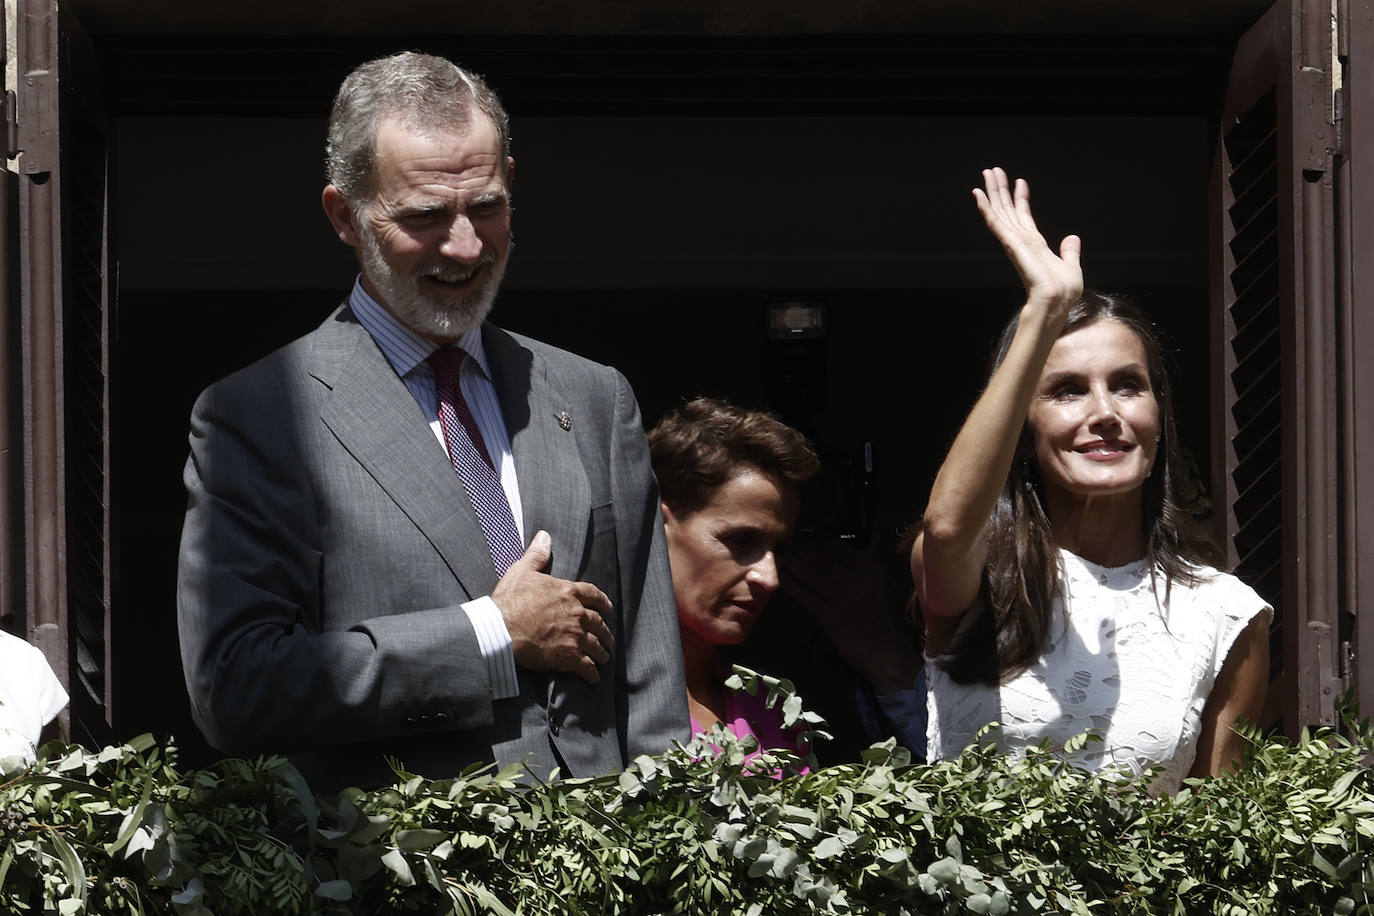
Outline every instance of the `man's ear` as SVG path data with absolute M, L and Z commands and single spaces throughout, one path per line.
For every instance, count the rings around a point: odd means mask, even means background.
M 360 247 L 361 240 L 357 222 L 358 216 L 353 205 L 336 186 L 330 184 L 325 187 L 322 193 L 322 202 L 323 208 L 337 235 L 345 244 L 355 248 Z
M 676 520 L 669 506 L 665 503 L 661 503 L 661 509 L 664 523 L 666 528 L 676 523 Z
M 515 172 L 515 162 L 514 158 L 508 156 L 506 162 L 506 168 L 505 185 L 508 192 L 512 189 Z

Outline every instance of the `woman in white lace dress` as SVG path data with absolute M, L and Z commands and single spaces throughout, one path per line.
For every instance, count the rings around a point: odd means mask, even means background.
M 1026 289 L 1026 302 L 1002 336 L 992 376 L 961 429 L 936 478 L 912 552 L 913 578 L 926 630 L 930 754 L 932 758 L 956 756 L 985 724 L 1002 723 L 990 736 L 1012 753 L 1047 741 L 1053 748 L 1088 730 L 1102 737 L 1070 757 L 1087 769 L 1164 767 L 1152 789 L 1173 792 L 1185 776 L 1217 774 L 1239 761 L 1245 745 L 1230 727 L 1240 717 L 1254 722 L 1262 711 L 1268 673 L 1268 606 L 1248 586 L 1206 564 L 1212 549 L 1187 523 L 1173 496 L 1179 462 L 1169 385 L 1153 330 L 1138 310 L 1120 300 L 1083 290 L 1079 237 L 1067 236 L 1055 253 L 1036 229 L 1024 180 L 1011 185 L 1001 168 L 983 171 L 985 188 L 973 191 L 979 210 L 1015 265 Z

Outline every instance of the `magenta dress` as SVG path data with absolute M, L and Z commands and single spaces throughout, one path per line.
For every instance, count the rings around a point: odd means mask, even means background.
M 778 749 L 791 751 L 801 756 L 808 754 L 810 749 L 793 735 L 783 729 L 780 705 L 770 709 L 765 706 L 765 694 L 762 690 L 756 695 L 740 692 L 727 691 L 725 698 L 725 708 L 722 724 L 737 737 L 753 736 L 758 742 L 758 748 L 745 759 L 750 761 L 765 749 Z M 691 720 L 692 733 L 696 735 L 707 732 L 693 716 Z M 803 767 L 800 772 L 810 772 L 809 768 Z

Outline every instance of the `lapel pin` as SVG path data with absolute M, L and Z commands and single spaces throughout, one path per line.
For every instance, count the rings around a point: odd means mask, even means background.
M 572 417 L 568 412 L 562 411 L 557 416 L 559 426 L 565 431 L 571 430 L 572 425 Z

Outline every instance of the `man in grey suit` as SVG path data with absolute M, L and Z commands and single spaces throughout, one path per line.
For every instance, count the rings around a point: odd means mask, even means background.
M 185 676 L 196 721 L 214 746 L 229 753 L 287 752 L 321 791 L 390 780 L 387 756 L 422 776 L 449 777 L 474 761 L 526 762 L 537 777 L 613 772 L 641 753 L 661 753 L 689 732 L 676 616 L 657 494 L 637 405 L 625 379 L 616 371 L 486 323 L 509 254 L 512 168 L 505 111 L 481 79 L 440 58 L 406 52 L 364 64 L 343 81 L 331 115 L 324 208 L 339 238 L 357 250 L 362 271 L 348 299 L 317 330 L 205 390 L 194 407 L 185 479 L 189 500 L 180 553 L 178 613 Z

